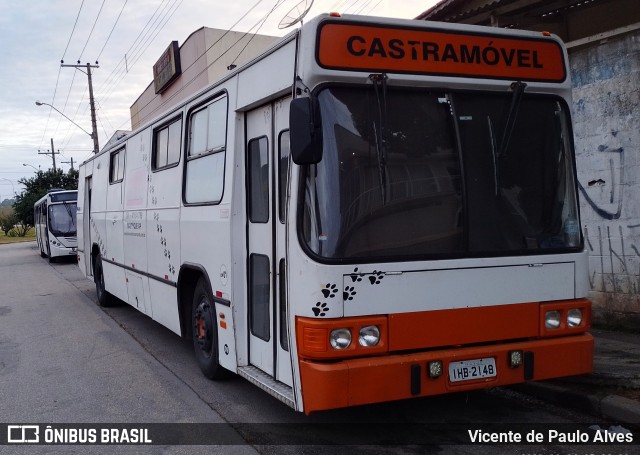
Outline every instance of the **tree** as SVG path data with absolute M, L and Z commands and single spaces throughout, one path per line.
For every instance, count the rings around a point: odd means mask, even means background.
M 5 236 L 8 236 L 9 232 L 13 229 L 14 225 L 18 223 L 18 220 L 15 214 L 14 210 L 9 207 L 0 207 L 0 231 L 4 232 Z
M 38 171 L 35 177 L 27 178 L 22 178 L 18 182 L 25 186 L 25 190 L 20 194 L 16 196 L 16 200 L 13 206 L 17 217 L 23 225 L 29 226 L 33 226 L 34 222 L 33 215 L 33 209 L 35 202 L 47 193 L 51 189 L 78 189 L 78 170 L 70 170 L 66 174 L 61 170 L 52 171 L 51 169 L 47 171 Z

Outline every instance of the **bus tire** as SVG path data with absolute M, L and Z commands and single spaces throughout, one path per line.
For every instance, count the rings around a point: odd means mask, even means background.
M 193 330 L 193 345 L 197 362 L 204 375 L 210 379 L 221 379 L 228 376 L 228 370 L 224 369 L 219 363 L 218 354 L 218 340 L 217 321 L 214 302 L 209 292 L 204 278 L 202 277 L 198 280 L 195 290 L 192 303 L 192 314 L 191 319 Z
M 46 257 L 48 258 L 48 262 L 51 263 L 55 262 L 56 261 L 52 258 L 49 244 L 47 242 L 47 253 L 42 257 Z M 41 255 L 43 254 L 41 251 Z
M 101 256 L 99 253 L 94 260 L 94 280 L 96 287 L 97 301 L 98 305 L 102 307 L 106 307 L 113 306 L 114 299 L 112 295 L 107 292 L 105 286 L 103 270 Z

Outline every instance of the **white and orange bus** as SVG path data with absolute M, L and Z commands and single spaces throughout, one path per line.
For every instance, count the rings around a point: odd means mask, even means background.
M 587 272 L 588 260 L 581 234 L 570 114 L 571 90 L 565 48 L 557 37 L 544 33 L 332 14 L 314 18 L 260 56 L 81 164 L 78 208 L 80 268 L 95 281 L 100 305 L 118 297 L 193 343 L 198 365 L 210 379 L 232 372 L 254 383 L 300 412 L 313 411 L 507 385 L 591 372 L 593 352 Z

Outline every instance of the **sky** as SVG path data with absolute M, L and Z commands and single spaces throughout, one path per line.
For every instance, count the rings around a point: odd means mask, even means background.
M 18 179 L 32 177 L 38 168 L 46 172 L 52 165 L 51 144 L 56 151 L 56 167 L 68 171 L 72 157 L 75 168 L 91 154 L 93 146 L 89 133 L 91 129 L 87 75 L 72 67 L 61 67 L 61 60 L 66 65 L 91 63 L 100 67 L 92 69 L 92 82 L 97 113 L 97 125 L 100 147 L 107 143 L 115 131 L 130 129 L 129 107 L 153 80 L 152 66 L 171 42 L 176 39 L 180 44 L 194 31 L 203 26 L 220 29 L 283 36 L 293 29 L 280 30 L 277 25 L 301 0 L 240 0 L 219 2 L 215 0 L 31 0 L 0 2 L 0 39 L 5 59 L 0 67 L 0 202 L 24 190 Z M 315 0 L 306 18 L 332 11 L 343 13 L 405 18 L 413 18 L 434 5 L 437 0 Z M 36 106 L 36 101 L 52 105 L 73 122 L 46 105 Z

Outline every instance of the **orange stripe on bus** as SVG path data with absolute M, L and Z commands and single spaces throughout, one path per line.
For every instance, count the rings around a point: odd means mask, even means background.
M 535 337 L 539 335 L 539 303 L 520 304 L 441 310 L 422 312 L 392 314 L 388 315 L 389 333 L 389 351 L 395 351 L 486 342 Z

